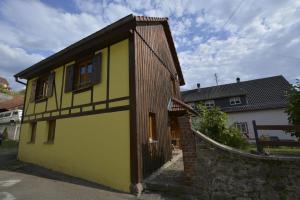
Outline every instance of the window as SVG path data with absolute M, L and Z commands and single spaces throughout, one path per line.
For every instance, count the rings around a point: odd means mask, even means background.
M 236 121 L 235 126 L 240 132 L 240 133 L 245 135 L 245 136 L 249 137 L 247 122 L 237 122 Z
M 148 138 L 150 143 L 157 142 L 156 124 L 156 120 L 155 113 L 149 113 L 149 123 Z
M 215 105 L 215 104 L 214 100 L 208 100 L 204 102 L 204 105 L 209 108 L 216 106 Z
M 93 61 L 90 59 L 86 61 L 79 64 L 78 63 L 78 67 L 76 69 L 75 74 L 76 80 L 75 78 L 75 83 L 74 87 L 77 89 L 79 89 L 87 86 L 91 84 L 92 83 L 93 67 L 91 62 Z
M 18 111 L 14 111 L 13 114 L 14 115 L 18 115 L 19 112 Z
M 36 122 L 32 122 L 31 124 L 31 128 L 30 139 L 29 143 L 34 143 L 35 142 L 36 134 L 37 123 Z
M 172 92 L 173 96 L 175 96 L 177 92 L 176 93 L 177 90 L 176 79 L 172 77 L 171 76 L 172 86 L 172 90 L 173 94 Z
M 52 96 L 53 92 L 54 81 L 55 77 L 55 73 L 53 72 L 50 73 L 46 75 L 44 75 L 39 78 L 35 80 L 32 80 L 31 87 L 30 102 L 33 102 L 46 99 L 47 98 Z
M 56 122 L 55 120 L 52 120 L 48 121 L 48 134 L 47 143 L 52 143 L 54 142 L 55 134 L 55 130 Z
M 48 83 L 48 76 L 43 76 L 45 77 L 42 77 L 37 80 L 36 93 L 35 100 L 39 100 L 44 99 L 47 97 Z
M 237 105 L 241 104 L 241 100 L 240 97 L 234 97 L 230 98 L 229 102 L 230 100 L 230 105 Z
M 65 92 L 70 92 L 75 90 L 79 90 L 85 88 L 87 88 L 93 85 L 101 82 L 101 73 L 102 59 L 102 55 L 103 54 L 99 53 L 93 56 L 90 55 L 80 61 L 76 61 L 76 63 L 68 66 L 66 69 L 65 90 Z

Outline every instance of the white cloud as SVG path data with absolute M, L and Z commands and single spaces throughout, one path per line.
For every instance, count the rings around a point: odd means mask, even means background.
M 13 1 L 5 0 L 0 3 L 0 52 L 1 66 L 0 73 L 9 76 L 50 54 L 57 51 L 126 15 L 133 13 L 139 15 L 144 15 L 164 17 L 169 17 L 169 22 L 187 84 L 184 88 L 191 88 L 199 81 L 203 87 L 215 84 L 214 79 L 214 73 L 218 74 L 221 83 L 233 82 L 236 76 L 240 76 L 242 80 L 266 76 L 282 74 L 290 81 L 300 76 L 299 64 L 300 56 L 299 38 L 300 26 L 300 1 L 285 0 L 246 1 L 236 10 L 240 0 L 212 0 L 208 1 L 190 0 L 145 0 L 141 1 L 121 0 L 102 1 L 90 0 L 73 0 L 77 11 L 71 11 L 52 7 L 37 0 L 23 1 L 19 0 Z M 228 18 L 235 9 L 235 14 L 229 21 Z
M 30 54 L 25 51 L 21 48 L 14 48 L 2 43 L 0 43 L 0 76 L 7 78 L 13 88 L 21 88 L 22 86 L 15 83 L 13 75 L 25 68 L 29 67 L 33 64 L 45 58 L 41 55 L 37 54 Z

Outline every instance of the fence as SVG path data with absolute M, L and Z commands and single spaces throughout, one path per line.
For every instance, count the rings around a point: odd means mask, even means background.
M 284 146 L 295 147 L 300 146 L 300 145 L 299 141 L 279 141 L 281 140 L 275 141 L 265 141 L 259 140 L 258 134 L 258 130 L 280 130 L 288 132 L 295 131 L 300 131 L 300 125 L 257 125 L 255 120 L 252 121 L 254 130 L 255 138 L 257 149 L 258 152 L 261 153 L 263 152 L 263 147 L 266 146 L 272 146 L 270 147 L 279 146 Z

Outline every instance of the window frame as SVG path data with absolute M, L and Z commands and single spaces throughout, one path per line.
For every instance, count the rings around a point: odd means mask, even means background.
M 49 144 L 53 144 L 55 139 L 56 124 L 56 120 L 49 120 L 48 123 L 48 128 L 47 141 L 44 143 Z
M 74 69 L 74 74 L 73 87 L 73 91 L 79 91 L 83 89 L 91 87 L 93 84 L 93 79 L 94 73 L 97 73 L 94 71 L 93 62 L 93 58 L 92 56 L 88 56 L 76 62 Z M 82 83 L 80 83 L 82 78 L 81 71 L 82 68 L 86 68 L 86 71 L 89 66 L 91 67 L 92 72 L 90 73 L 86 73 L 89 78 L 89 81 Z
M 230 98 L 229 99 L 229 104 L 232 105 L 238 105 L 242 104 L 241 97 L 232 97 Z
M 205 99 L 204 104 L 207 108 L 211 108 L 215 106 L 215 101 L 213 100 L 206 100 Z M 212 103 L 211 104 L 211 102 L 212 102 Z
M 40 101 L 46 100 L 48 98 L 48 94 L 49 90 L 48 92 L 49 76 L 51 74 L 47 74 L 42 76 L 37 79 L 35 95 L 35 101 L 39 102 Z M 42 95 L 39 95 L 40 91 L 41 89 L 42 91 Z M 42 86 L 40 85 L 43 84 Z
M 156 114 L 152 112 L 149 112 L 148 129 L 148 142 L 151 143 L 156 143 L 158 142 L 157 131 Z
M 235 122 L 234 124 L 237 129 L 238 129 L 241 134 L 246 136 L 249 137 L 249 133 L 248 124 L 247 122 Z M 245 129 L 245 131 L 242 131 L 242 129 Z
M 34 144 L 36 140 L 36 134 L 37 126 L 37 122 L 31 122 L 30 125 L 30 139 L 28 143 L 30 144 Z

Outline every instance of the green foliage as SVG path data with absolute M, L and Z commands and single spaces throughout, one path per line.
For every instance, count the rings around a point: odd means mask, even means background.
M 0 84 L 0 93 L 9 94 L 9 92 L 5 87 L 4 89 L 3 85 Z
M 300 81 L 298 80 L 297 79 L 297 83 L 292 87 L 288 93 L 288 105 L 286 109 L 286 111 L 288 115 L 288 119 L 290 123 L 296 125 L 300 125 Z M 295 135 L 300 141 L 300 131 L 293 133 L 293 135 Z
M 246 140 L 234 126 L 228 127 L 227 124 L 227 117 L 226 113 L 222 112 L 219 108 L 215 107 L 209 109 L 204 106 L 198 104 L 198 108 L 201 112 L 200 117 L 197 117 L 193 119 L 193 127 L 200 132 L 221 143 L 229 146 L 237 148 L 244 149 L 248 147 L 248 144 Z
M 8 137 L 8 135 L 7 128 L 5 128 L 2 134 L 4 134 L 2 136 L 3 140 L 7 139 Z

